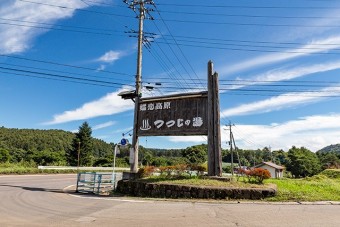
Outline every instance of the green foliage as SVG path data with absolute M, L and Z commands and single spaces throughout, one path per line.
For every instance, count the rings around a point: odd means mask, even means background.
M 112 167 L 113 163 L 113 160 L 111 158 L 105 157 L 101 157 L 103 158 L 99 158 L 94 161 L 93 166 L 100 167 Z
M 338 169 L 327 169 L 323 171 L 319 174 L 329 177 L 327 178 L 340 179 L 340 170 Z
M 323 176 L 317 175 L 315 176 L 303 179 L 269 179 L 266 181 L 267 183 L 276 184 L 278 192 L 277 196 L 271 198 L 267 198 L 266 200 L 273 201 L 340 201 L 340 182 L 339 178 L 333 179 Z
M 340 144 L 336 144 L 334 145 L 330 145 L 326 147 L 323 148 L 316 153 L 330 153 L 328 152 L 337 153 L 335 154 L 340 155 Z
M 319 173 L 321 170 L 321 168 L 319 160 L 316 154 L 303 147 L 299 148 L 293 147 L 288 151 L 288 157 L 290 161 L 287 164 L 287 170 L 290 171 L 295 178 L 303 177 L 312 176 Z
M 65 152 L 52 152 L 48 150 L 38 152 L 38 151 L 31 152 L 28 156 L 28 160 L 32 160 L 38 165 L 47 166 L 51 165 L 52 166 L 64 166 L 67 164 L 65 154 Z
M 3 148 L 0 148 L 0 163 L 4 163 L 9 161 L 10 160 L 10 156 L 9 151 Z
M 68 160 L 71 166 L 77 166 L 78 158 L 78 151 L 79 153 L 79 162 L 80 166 L 91 166 L 93 163 L 94 156 L 93 155 L 93 145 L 92 134 L 92 130 L 88 123 L 84 122 L 79 128 L 78 132 L 75 135 L 75 137 L 72 142 L 72 147 L 68 154 Z
M 4 164 L 0 164 L 0 174 L 47 174 L 66 173 L 76 173 L 76 170 L 48 170 L 38 169 L 35 165 L 34 163 L 28 162 L 19 162 L 21 163 L 12 164 L 8 163 Z
M 321 163 L 321 165 L 323 169 L 328 169 L 333 168 L 335 169 L 340 168 L 340 160 L 336 153 L 334 152 L 318 152 L 316 153 Z
M 199 145 L 195 146 L 189 147 L 183 150 L 182 151 L 182 156 L 186 159 L 188 164 L 202 164 L 207 161 L 207 147 L 203 145 Z
M 8 129 L 0 126 L 0 148 L 9 151 L 9 163 L 33 162 L 37 165 L 51 164 L 56 165 L 66 165 L 65 160 L 70 152 L 72 143 L 75 137 L 74 133 L 58 130 L 44 130 L 22 129 Z M 112 144 L 109 144 L 101 140 L 92 138 L 93 148 L 92 152 L 93 156 L 91 158 L 97 159 L 100 157 L 109 157 L 113 152 Z

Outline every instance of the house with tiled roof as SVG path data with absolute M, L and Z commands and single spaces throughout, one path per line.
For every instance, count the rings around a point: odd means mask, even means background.
M 253 167 L 256 168 L 261 168 L 265 169 L 269 171 L 271 175 L 271 178 L 282 178 L 283 176 L 283 171 L 285 168 L 285 167 L 274 164 L 276 163 L 268 162 L 263 162 Z

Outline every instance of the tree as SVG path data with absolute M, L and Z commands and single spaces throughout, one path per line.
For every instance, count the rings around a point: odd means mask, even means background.
M 319 173 L 321 169 L 320 163 L 318 158 L 316 154 L 307 149 L 303 147 L 299 148 L 297 148 L 294 146 L 288 151 L 288 155 L 289 161 L 287 164 L 287 170 L 291 172 L 293 176 L 297 178 L 302 177 L 312 176 Z
M 182 151 L 182 156 L 187 160 L 188 164 L 202 164 L 207 161 L 207 151 L 205 146 L 203 145 L 198 145 L 196 146 L 188 147 Z
M 0 148 L 0 163 L 4 163 L 9 161 L 10 160 L 10 156 L 9 151 L 3 148 Z
M 273 159 L 274 163 L 281 165 L 286 165 L 288 161 L 288 154 L 281 149 L 281 150 L 274 151 L 272 152 L 273 156 Z
M 340 160 L 336 153 L 337 152 L 317 152 L 317 155 L 321 163 L 323 169 L 335 168 L 339 168 L 340 166 Z
M 79 128 L 78 133 L 76 133 L 74 138 L 72 142 L 72 147 L 70 151 L 68 153 L 68 158 L 69 164 L 73 166 L 77 166 L 78 158 L 78 153 L 80 150 L 80 166 L 91 166 L 93 162 L 93 147 L 92 130 L 88 123 L 84 122 Z

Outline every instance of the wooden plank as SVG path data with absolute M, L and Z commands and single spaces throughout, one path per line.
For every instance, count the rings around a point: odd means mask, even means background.
M 214 169 L 215 176 L 222 176 L 222 168 L 221 147 L 221 141 L 220 120 L 220 111 L 219 92 L 218 77 L 218 73 L 216 73 L 211 77 L 213 77 L 213 81 L 214 87 L 213 85 L 214 99 L 214 159 L 215 157 L 214 166 L 215 164 Z
M 213 73 L 213 63 L 209 60 L 208 67 L 208 73 L 207 77 L 208 83 L 208 175 L 211 176 L 215 176 L 215 165 L 214 136 L 214 108 L 213 79 L 212 75 Z

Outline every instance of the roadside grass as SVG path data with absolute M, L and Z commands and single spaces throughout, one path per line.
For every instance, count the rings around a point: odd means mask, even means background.
M 7 164 L 0 164 L 0 174 L 4 175 L 15 174 L 19 175 L 30 174 L 48 174 L 67 173 L 77 173 L 77 171 L 75 170 L 68 170 L 44 169 L 38 169 L 37 167 L 33 167 L 29 165 L 25 164 L 11 164 L 5 163 Z
M 31 163 L 19 163 L 15 164 L 7 163 L 4 163 L 0 164 L 0 175 L 9 175 L 11 174 L 15 175 L 34 174 L 60 174 L 77 173 L 78 171 L 75 169 L 39 169 L 35 166 L 30 164 Z M 109 172 L 106 170 L 99 170 L 101 169 L 94 171 L 97 172 Z M 79 172 L 94 172 L 92 171 L 88 171 L 80 170 Z M 115 171 L 118 172 L 120 171 Z
M 239 182 L 235 180 L 229 182 L 211 179 L 204 179 L 197 177 L 183 177 L 179 179 L 160 176 L 155 176 L 143 179 L 145 181 L 152 183 L 176 184 L 183 185 L 203 186 L 237 188 L 271 188 L 276 184 L 277 194 L 275 197 L 264 198 L 264 201 L 278 202 L 299 201 L 309 202 L 318 201 L 340 201 L 340 170 L 326 170 L 318 175 L 301 179 L 292 179 L 288 178 L 280 179 L 269 179 L 265 180 L 265 184 L 254 184 L 246 182 L 246 179 L 240 178 Z
M 178 178 L 172 178 L 160 176 L 153 176 L 151 177 L 142 179 L 142 181 L 153 183 L 173 184 L 180 185 L 200 186 L 215 187 L 219 187 L 240 188 L 266 188 L 271 186 L 268 184 L 266 185 L 252 184 L 241 181 L 224 181 L 212 179 L 208 179 L 197 177 L 187 177 L 183 176 Z
M 340 179 L 338 178 L 333 179 L 323 175 L 317 175 L 311 178 L 297 179 L 274 179 L 266 180 L 266 184 L 267 183 L 277 184 L 277 196 L 264 199 L 267 201 L 340 201 Z

